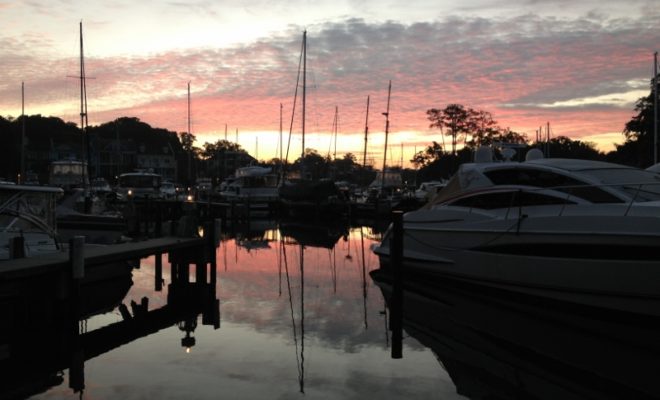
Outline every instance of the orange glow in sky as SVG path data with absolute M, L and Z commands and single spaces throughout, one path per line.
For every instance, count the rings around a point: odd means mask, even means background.
M 469 0 L 458 6 L 452 2 L 424 0 L 352 3 L 318 1 L 313 7 L 298 0 L 269 6 L 255 1 L 214 4 L 198 1 L 165 4 L 77 1 L 59 5 L 43 0 L 27 2 L 0 0 L 0 62 L 3 78 L 0 82 L 0 116 L 21 115 L 21 82 L 25 82 L 26 113 L 57 116 L 67 121 L 78 121 L 78 81 L 69 77 L 79 74 L 79 21 L 83 20 L 89 123 L 101 124 L 122 116 L 137 117 L 155 127 L 181 132 L 187 131 L 187 82 L 191 82 L 192 131 L 199 145 L 225 138 L 238 141 L 250 154 L 264 160 L 279 156 L 280 104 L 285 147 L 291 125 L 289 160 L 300 156 L 300 103 L 293 126 L 291 120 L 303 29 L 308 32 L 306 145 L 325 155 L 334 153 L 335 143 L 330 134 L 337 106 L 339 119 L 336 156 L 363 152 L 367 96 L 370 100 L 368 158 L 379 168 L 382 158 L 388 81 L 392 82 L 388 165 L 407 164 L 413 153 L 435 141 L 443 143 L 439 131 L 429 129 L 425 111 L 455 103 L 490 112 L 499 125 L 535 137 L 535 130 L 550 123 L 552 135 L 594 142 L 604 152 L 623 141 L 623 126 L 634 114 L 634 101 L 649 93 L 653 54 L 660 42 L 660 10 L 653 1 L 633 0 L 627 2 L 586 0 L 570 6 L 559 0 L 544 2 Z

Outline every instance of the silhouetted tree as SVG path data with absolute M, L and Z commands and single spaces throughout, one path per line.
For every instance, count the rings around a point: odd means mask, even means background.
M 654 163 L 654 153 L 653 148 L 655 140 L 654 135 L 654 99 L 653 82 L 651 82 L 649 95 L 638 99 L 635 105 L 634 110 L 637 114 L 629 121 L 625 125 L 623 132 L 626 140 L 623 146 L 617 146 L 617 153 L 621 151 L 621 162 L 627 164 L 645 168 Z M 659 92 L 656 89 L 655 94 Z

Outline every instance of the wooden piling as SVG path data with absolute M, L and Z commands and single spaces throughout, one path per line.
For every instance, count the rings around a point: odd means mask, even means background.
M 162 291 L 162 286 L 163 282 L 162 275 L 162 254 L 158 252 L 155 256 L 155 274 L 154 283 L 155 291 L 159 291 L 158 292 Z
M 392 332 L 392 342 L 391 357 L 395 359 L 402 359 L 402 344 L 403 330 L 402 326 L 403 312 L 403 236 L 403 211 L 392 211 L 392 235 L 390 243 L 390 255 L 393 287 L 390 310 L 390 328 Z
M 9 259 L 16 259 L 25 257 L 25 249 L 24 245 L 25 245 L 24 237 L 20 236 L 16 236 L 18 237 L 13 237 L 9 239 Z

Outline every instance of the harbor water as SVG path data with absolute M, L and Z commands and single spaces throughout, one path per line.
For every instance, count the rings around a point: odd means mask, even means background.
M 502 291 L 469 282 L 403 273 L 403 285 L 399 287 L 390 270 L 382 268 L 371 247 L 382 238 L 384 226 L 253 220 L 248 224 L 223 228 L 215 254 L 215 274 L 207 268 L 214 263 L 183 262 L 175 255 L 150 256 L 101 280 L 81 286 L 77 302 L 58 304 L 51 282 L 34 282 L 20 291 L 4 285 L 0 305 L 5 324 L 0 336 L 0 399 L 417 399 L 522 399 L 625 399 L 660 398 L 656 371 L 660 356 L 660 322 L 656 319 L 553 302 Z
M 25 387 L 34 384 L 34 392 L 24 390 L 24 396 L 36 399 L 84 398 L 95 399 L 219 399 L 274 399 L 305 398 L 310 399 L 403 398 L 460 398 L 450 378 L 433 352 L 411 337 L 404 338 L 402 359 L 391 358 L 391 333 L 388 328 L 388 313 L 382 293 L 369 276 L 371 270 L 378 268 L 378 260 L 368 247 L 381 237 L 370 227 L 284 225 L 271 221 L 254 221 L 249 225 L 224 232 L 216 252 L 215 302 L 186 310 L 172 306 L 173 279 L 167 257 L 163 255 L 162 290 L 156 291 L 157 272 L 154 257 L 141 260 L 139 268 L 132 271 L 130 289 L 116 283 L 108 290 L 110 307 L 83 319 L 80 328 L 83 352 L 101 354 L 79 354 L 78 372 L 70 368 L 76 352 L 44 354 L 62 359 L 46 362 L 61 369 L 45 371 L 30 365 L 19 366 L 27 374 L 39 370 L 41 374 L 26 378 Z M 128 322 L 138 323 L 142 319 L 153 325 L 136 328 L 129 324 L 125 330 L 103 336 L 94 334 Z M 90 342 L 105 339 L 111 342 L 101 352 L 89 349 L 105 345 Z M 160 309 L 175 310 L 172 316 L 155 318 Z M 189 283 L 194 287 L 195 267 L 191 265 Z M 41 329 L 36 321 L 27 325 L 36 330 Z M 20 362 L 40 362 L 29 356 Z M 207 315 L 217 312 L 217 322 Z M 39 382 L 51 382 L 39 388 Z

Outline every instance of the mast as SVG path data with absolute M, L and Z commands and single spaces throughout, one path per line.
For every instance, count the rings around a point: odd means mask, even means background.
M 306 30 L 303 33 L 303 73 L 302 96 L 302 148 L 301 161 L 304 160 L 305 150 L 305 137 L 306 103 Z
M 391 85 L 391 81 L 390 79 L 388 89 L 388 95 L 386 112 L 381 114 L 386 117 L 385 134 L 384 156 L 383 159 L 382 180 L 381 181 L 381 190 L 385 187 L 385 170 L 386 166 L 387 148 L 388 143 L 389 125 L 389 111 L 390 107 Z
M 658 85 L 657 77 L 658 73 L 657 59 L 658 53 L 657 50 L 654 54 L 653 81 L 653 88 L 652 92 L 654 99 L 654 164 L 658 162 L 657 160 L 658 144 L 658 108 L 658 91 L 657 93 Z
M 88 190 L 89 170 L 90 170 L 91 158 L 90 141 L 88 136 L 87 127 L 88 123 L 87 112 L 86 83 L 84 61 L 83 30 L 82 20 L 79 24 L 80 30 L 80 77 L 79 75 L 80 83 L 80 107 L 81 129 L 83 136 L 83 146 L 84 152 L 83 157 L 83 187 Z
M 362 184 L 365 184 L 364 177 L 366 165 L 367 150 L 368 132 L 368 125 L 369 111 L 370 97 L 368 94 L 367 100 L 367 104 L 365 121 L 364 140 L 363 158 L 362 169 Z
M 24 82 L 22 82 L 21 87 L 21 117 L 22 127 L 20 145 L 20 159 L 19 176 L 18 183 L 22 184 L 25 179 L 25 136 L 26 126 L 25 115 L 24 111 L 25 105 Z
M 362 163 L 363 171 L 366 166 L 367 149 L 368 133 L 368 122 L 369 112 L 370 96 L 368 96 L 367 99 L 366 117 L 365 120 L 364 142 L 363 157 L 363 165 Z
M 338 120 L 338 107 L 337 105 L 335 109 L 334 126 L 334 144 L 333 159 L 336 160 L 337 146 L 338 125 L 339 121 Z
M 190 84 L 190 80 L 187 84 L 187 130 L 190 138 L 191 132 L 191 105 Z M 188 180 L 191 184 L 195 183 L 192 180 L 192 142 L 189 150 L 188 165 Z

